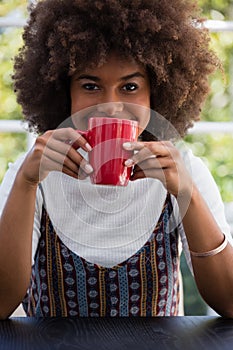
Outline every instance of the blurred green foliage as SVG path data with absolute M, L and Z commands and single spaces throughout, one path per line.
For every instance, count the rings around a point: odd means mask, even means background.
M 233 5 L 232 0 L 199 0 L 198 2 L 201 7 L 203 11 L 203 14 L 210 19 L 219 19 L 232 20 L 233 16 Z
M 232 153 L 233 145 L 233 135 L 217 133 L 209 134 L 191 135 L 186 138 L 188 145 L 193 151 L 196 155 L 200 156 L 207 165 L 209 169 L 214 177 L 217 184 L 220 190 L 222 197 L 225 202 L 233 202 L 233 151 Z
M 14 96 L 11 76 L 13 71 L 13 58 L 22 44 L 21 34 L 22 32 L 22 28 L 0 28 L 0 119 L 20 119 L 22 118 L 20 106 L 17 104 L 15 94 Z M 27 146 L 26 135 L 22 133 L 17 134 L 7 133 L 0 133 L 0 183 L 7 169 L 8 163 L 14 161 L 21 153 L 25 152 Z M 0 0 L 0 16 L 7 16 L 22 17 L 26 16 L 27 0 Z
M 223 71 L 218 70 L 210 79 L 210 94 L 202 110 L 201 119 L 204 121 L 233 121 L 233 32 L 211 32 L 211 47 L 216 53 L 222 61 Z M 224 202 L 229 202 L 233 201 L 233 134 L 211 133 L 213 134 L 188 135 L 185 140 L 187 141 L 189 147 L 192 148 L 195 154 L 203 159 L 211 171 L 220 190 Z M 215 20 L 229 20 L 233 21 L 233 4 L 232 0 L 198 0 L 203 10 L 203 17 Z
M 26 13 L 26 9 L 28 2 L 27 0 L 0 0 L 0 16 L 5 16 L 9 14 L 10 12 L 15 10 L 18 9 L 24 13 L 24 14 Z

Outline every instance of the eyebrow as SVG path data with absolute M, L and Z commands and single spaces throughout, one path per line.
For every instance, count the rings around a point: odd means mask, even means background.
M 133 78 L 139 77 L 145 79 L 145 75 L 140 72 L 134 72 L 134 73 L 124 76 L 119 79 L 121 81 L 125 81 L 129 80 Z M 101 79 L 97 76 L 86 74 L 84 73 L 77 77 L 76 80 L 81 80 L 83 79 L 92 80 L 96 82 L 99 82 Z

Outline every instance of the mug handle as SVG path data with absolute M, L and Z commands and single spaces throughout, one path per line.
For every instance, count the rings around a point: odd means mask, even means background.
M 89 144 L 89 137 L 90 133 L 89 130 L 84 130 L 86 131 L 80 130 L 76 130 L 79 134 L 85 138 L 88 142 Z
M 88 139 L 89 132 L 87 129 L 86 131 L 80 130 L 76 130 L 80 135 L 86 137 L 84 138 Z

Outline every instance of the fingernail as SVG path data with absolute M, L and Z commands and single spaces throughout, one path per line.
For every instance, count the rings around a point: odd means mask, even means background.
M 125 161 L 125 165 L 128 167 L 132 166 L 134 163 L 132 159 L 129 159 Z
M 132 144 L 129 142 L 125 142 L 124 144 L 123 142 L 123 147 L 127 150 L 131 150 L 132 148 Z
M 86 164 L 84 168 L 85 170 L 88 174 L 93 172 L 93 169 L 91 165 L 90 164 Z
M 92 148 L 89 143 L 86 143 L 85 146 L 88 151 L 91 151 L 92 149 Z

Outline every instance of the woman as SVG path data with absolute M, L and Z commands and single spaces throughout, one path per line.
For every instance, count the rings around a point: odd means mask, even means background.
M 206 302 L 221 315 L 232 317 L 233 312 L 232 298 L 233 276 L 231 265 L 233 254 L 229 229 L 224 216 L 223 205 L 215 183 L 203 163 L 188 151 L 180 150 L 173 142 L 178 133 L 181 138 L 199 117 L 201 107 L 208 92 L 207 78 L 219 63 L 216 57 L 208 48 L 209 39 L 207 31 L 201 28 L 196 3 L 189 1 L 140 1 L 106 0 L 98 1 L 44 0 L 32 7 L 29 22 L 24 31 L 24 46 L 15 61 L 15 89 L 26 120 L 39 133 L 33 148 L 9 170 L 1 186 L 0 257 L 0 318 L 7 318 L 22 301 L 27 315 L 48 316 L 134 316 L 178 315 L 179 306 L 179 245 L 180 239 L 193 272 L 199 290 Z M 89 177 L 93 170 L 86 155 L 92 150 L 86 139 L 76 131 L 86 129 L 90 115 L 134 119 L 139 122 L 140 134 L 137 142 L 123 145 L 127 149 L 133 150 L 134 154 L 124 165 L 133 167 L 130 185 L 123 189 L 90 184 Z

